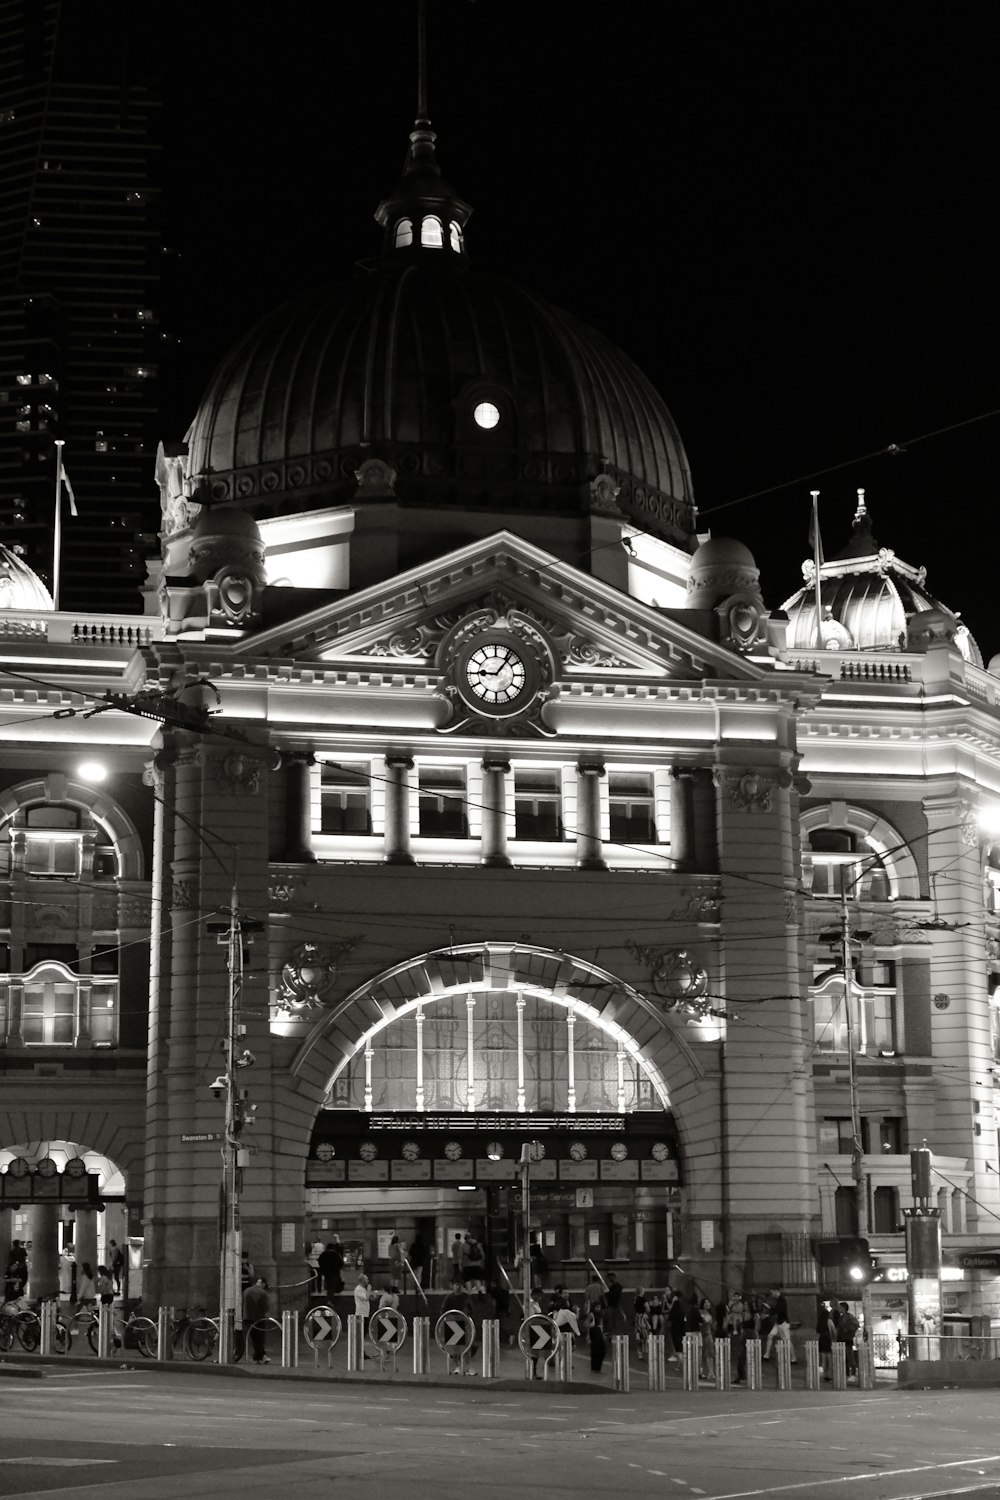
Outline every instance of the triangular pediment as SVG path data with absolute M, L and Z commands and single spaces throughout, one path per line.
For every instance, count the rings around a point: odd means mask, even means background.
M 693 681 L 722 678 L 756 682 L 765 670 L 682 624 L 516 536 L 502 531 L 274 628 L 242 640 L 233 656 L 262 663 L 270 661 L 334 670 L 349 667 L 432 671 L 439 645 L 465 616 L 476 611 L 516 612 L 530 618 L 551 643 L 562 676 Z

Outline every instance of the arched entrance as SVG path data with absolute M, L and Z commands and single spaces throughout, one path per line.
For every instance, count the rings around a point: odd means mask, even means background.
M 88 1263 L 94 1271 L 99 1264 L 112 1265 L 115 1245 L 122 1248 L 124 1262 L 121 1285 L 124 1296 L 141 1294 L 141 1238 L 132 1255 L 126 1201 L 126 1179 L 122 1168 L 108 1157 L 73 1140 L 37 1139 L 0 1147 L 0 1269 L 7 1266 L 14 1244 L 26 1246 L 29 1272 L 27 1291 L 32 1298 L 75 1295 L 76 1266 Z
M 376 1278 L 389 1276 L 389 1242 L 395 1233 L 405 1245 L 420 1238 L 435 1259 L 427 1279 L 449 1281 L 453 1237 L 470 1232 L 486 1240 L 496 1276 L 512 1274 L 515 1251 L 522 1239 L 518 1164 L 523 1144 L 538 1141 L 543 1151 L 531 1169 L 531 1231 L 540 1241 L 552 1277 L 574 1285 L 587 1279 L 590 1261 L 638 1280 L 665 1282 L 683 1177 L 683 1143 L 674 1119 L 668 1071 L 688 1093 L 700 1069 L 662 1008 L 604 969 L 570 955 L 523 944 L 484 943 L 426 953 L 384 973 L 349 996 L 313 1030 L 295 1065 L 312 1073 L 326 1062 L 327 1094 L 314 1128 L 307 1167 L 307 1216 L 313 1238 L 324 1241 L 333 1231 Z

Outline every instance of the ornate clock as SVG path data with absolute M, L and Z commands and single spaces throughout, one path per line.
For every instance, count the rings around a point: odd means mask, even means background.
M 455 680 L 457 691 L 467 705 L 482 714 L 505 717 L 518 713 L 534 698 L 539 676 L 536 657 L 529 646 L 515 635 L 500 631 L 490 631 L 474 636 L 459 653 L 455 669 Z

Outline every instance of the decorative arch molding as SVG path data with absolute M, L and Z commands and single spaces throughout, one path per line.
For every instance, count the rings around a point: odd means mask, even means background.
M 104 792 L 85 783 L 77 783 L 59 772 L 20 783 L 0 792 L 0 826 L 23 808 L 37 802 L 67 803 L 81 808 L 106 828 L 118 849 L 121 861 L 121 880 L 143 880 L 143 858 L 141 841 L 135 826 L 119 805 Z
M 48 1154 L 50 1146 L 64 1156 L 70 1154 L 103 1158 L 122 1175 L 129 1203 L 142 1204 L 144 1184 L 144 1104 L 140 1101 L 131 1111 L 123 1100 L 121 1105 L 103 1116 L 92 1108 L 82 1107 L 77 1109 L 55 1108 L 10 1109 L 0 1111 L 0 1159 L 7 1160 L 10 1154 L 27 1154 L 30 1161 Z
M 868 810 L 841 802 L 831 802 L 809 809 L 801 815 L 800 824 L 803 845 L 808 845 L 809 834 L 824 829 L 842 829 L 859 834 L 870 847 L 872 854 L 882 856 L 890 881 L 893 899 L 920 899 L 919 869 L 907 842 L 896 828 L 885 819 Z
M 319 1020 L 293 1060 L 291 1072 L 297 1091 L 321 1102 L 332 1082 L 369 1039 L 403 1016 L 458 993 L 510 990 L 570 1010 L 617 1040 L 646 1072 L 664 1108 L 673 1108 L 683 1140 L 683 1103 L 697 1092 L 708 1074 L 673 1018 L 666 1017 L 655 1003 L 606 970 L 573 955 L 524 944 L 486 942 L 425 953 L 405 961 L 366 982 Z

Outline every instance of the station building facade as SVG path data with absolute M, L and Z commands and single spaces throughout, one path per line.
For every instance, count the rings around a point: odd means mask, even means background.
M 231 975 L 221 931 L 234 908 L 247 928 L 239 1006 L 242 1232 L 254 1263 L 286 1290 L 303 1286 L 306 1248 L 335 1232 L 378 1275 L 390 1233 L 423 1237 L 445 1273 L 453 1234 L 473 1230 L 508 1269 L 516 1246 L 520 1148 L 534 1142 L 531 1225 L 562 1280 L 582 1284 L 591 1261 L 628 1283 L 816 1287 L 821 1244 L 858 1232 L 852 1105 L 860 1117 L 864 1203 L 872 1247 L 887 1267 L 900 1264 L 911 1146 L 931 1144 L 956 1316 L 992 1315 L 1000 1296 L 991 1271 L 962 1271 L 961 1257 L 1000 1242 L 994 983 L 1000 963 L 997 862 L 979 820 L 1000 798 L 1000 679 L 918 570 L 878 543 L 862 496 L 845 551 L 782 604 L 767 607 L 754 557 L 741 542 L 699 532 L 687 459 L 669 411 L 628 358 L 583 323 L 470 263 L 465 237 L 470 210 L 441 176 L 430 126 L 416 122 L 399 185 L 379 207 L 382 257 L 345 287 L 301 295 L 253 328 L 216 371 L 185 440 L 160 447 L 161 555 L 150 564 L 144 616 L 61 614 L 13 553 L 0 563 L 0 939 L 0 1230 L 32 1241 L 34 1291 L 52 1291 L 67 1234 L 98 1259 L 110 1238 L 129 1237 L 132 1281 L 149 1303 L 211 1304 L 218 1298 L 220 1143 Z M 848 1027 L 839 919 L 845 890 L 852 966 Z

